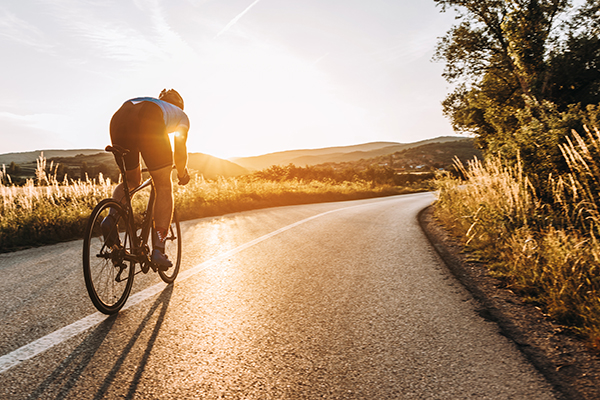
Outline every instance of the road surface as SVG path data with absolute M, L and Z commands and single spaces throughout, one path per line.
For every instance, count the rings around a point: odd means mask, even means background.
M 95 312 L 86 292 L 81 269 L 81 240 L 0 255 L 0 399 L 490 399 L 555 399 L 551 387 L 494 324 L 477 315 L 473 299 L 450 274 L 417 224 L 416 214 L 435 199 L 431 193 L 367 200 L 275 208 L 190 221 L 183 223 L 184 253 L 182 272 L 173 286 L 165 286 L 155 274 L 137 275 L 132 296 L 119 315 L 107 318 Z

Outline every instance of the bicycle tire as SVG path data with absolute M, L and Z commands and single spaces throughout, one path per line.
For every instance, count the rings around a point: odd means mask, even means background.
M 165 253 L 173 263 L 173 266 L 166 271 L 159 270 L 158 272 L 161 278 L 165 283 L 170 284 L 176 279 L 180 268 L 182 252 L 181 230 L 176 211 L 174 209 L 172 220 L 165 243 Z
M 94 306 L 101 312 L 109 315 L 117 313 L 124 305 L 131 291 L 135 269 L 135 262 L 128 261 L 123 258 L 127 253 L 131 254 L 133 245 L 133 232 L 128 220 L 127 214 L 121 205 L 113 199 L 104 199 L 96 206 L 89 218 L 85 233 L 83 245 L 83 270 L 87 291 Z M 119 244 L 108 247 L 100 225 L 104 218 L 108 215 L 111 208 L 115 209 L 116 221 L 111 232 L 106 236 L 116 235 L 112 240 L 116 242 L 118 237 Z

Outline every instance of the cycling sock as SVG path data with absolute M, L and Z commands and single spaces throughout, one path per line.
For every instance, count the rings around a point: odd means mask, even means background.
M 165 243 L 168 233 L 168 229 L 166 228 L 155 228 L 154 231 L 153 245 L 154 249 L 157 249 L 164 253 Z

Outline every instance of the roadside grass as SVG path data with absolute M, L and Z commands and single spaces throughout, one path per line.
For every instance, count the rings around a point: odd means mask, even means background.
M 271 181 L 250 176 L 208 181 L 199 176 L 185 186 L 175 186 L 175 197 L 176 207 L 182 220 L 218 215 L 229 213 L 269 207 L 360 199 L 385 196 L 429 190 L 429 186 L 425 185 L 402 188 L 385 184 L 381 185 L 373 185 L 367 181 L 341 182 L 304 181 L 296 179 L 288 181 Z
M 31 179 L 22 187 L 10 185 L 0 184 L 0 252 L 12 250 L 31 245 L 40 245 L 82 237 L 89 216 L 94 206 L 102 199 L 108 197 L 112 194 L 113 186 L 111 182 L 101 177 L 97 180 L 59 182 L 51 178 L 37 184 Z
M 99 201 L 112 195 L 115 184 L 101 175 L 96 179 L 57 181 L 55 168 L 47 168 L 42 154 L 38 162 L 35 182 L 32 178 L 23 186 L 12 185 L 7 175 L 0 171 L 0 252 L 12 251 L 22 248 L 81 238 L 91 211 Z M 360 199 L 431 190 L 430 183 L 424 182 L 403 187 L 359 179 L 340 182 L 330 179 L 312 180 L 299 178 L 270 180 L 254 174 L 235 178 L 206 180 L 201 175 L 194 177 L 186 187 L 174 184 L 175 204 L 180 220 L 185 220 L 267 207 Z M 139 212 L 145 208 L 149 192 L 147 190 L 134 196 L 134 208 Z
M 515 166 L 509 166 L 498 157 L 484 161 L 472 160 L 466 167 L 457 161 L 457 167 L 462 173 L 464 180 L 447 176 L 439 177 L 436 183 L 439 193 L 434 212 L 437 219 L 457 237 L 461 239 L 472 258 L 488 265 L 492 274 L 501 279 L 508 288 L 520 294 L 524 299 L 537 305 L 552 318 L 581 335 L 592 348 L 600 351 L 600 173 L 600 133 L 597 128 L 594 133 L 588 131 L 586 139 L 576 134 L 561 148 L 571 170 L 559 176 L 549 176 L 545 193 L 552 193 L 552 198 L 542 200 L 523 171 L 520 162 Z

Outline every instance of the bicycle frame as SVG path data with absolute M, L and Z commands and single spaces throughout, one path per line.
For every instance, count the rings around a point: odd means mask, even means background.
M 155 197 L 155 192 L 152 178 L 148 178 L 138 186 L 130 190 L 127 178 L 123 152 L 119 156 L 114 153 L 117 164 L 121 172 L 125 203 L 121 202 L 126 210 L 129 223 L 134 236 L 132 239 L 132 246 L 133 254 L 126 254 L 125 259 L 131 262 L 140 264 L 142 272 L 147 273 L 151 264 L 148 258 L 149 251 L 148 242 L 149 235 L 152 229 L 153 212 Z M 151 188 L 150 197 L 148 203 L 143 219 L 141 227 L 141 235 L 136 234 L 138 230 L 136 226 L 132 203 L 133 195 L 150 186 Z M 141 172 L 149 172 L 145 167 Z
M 152 261 L 152 253 L 149 245 L 151 239 L 154 246 L 155 234 L 153 228 L 153 217 L 156 197 L 156 193 L 152 178 L 147 179 L 135 188 L 130 189 L 123 158 L 129 150 L 115 146 L 107 146 L 105 150 L 113 153 L 123 177 L 122 183 L 123 197 L 119 202 L 113 198 L 102 199 L 94 208 L 87 223 L 83 245 L 83 270 L 85 283 L 91 300 L 99 311 L 106 314 L 114 314 L 122 308 L 130 294 L 134 276 L 140 272 L 148 273 L 151 268 L 165 283 L 172 284 L 176 278 L 180 268 L 182 248 L 181 241 L 181 229 L 174 209 L 168 236 L 165 239 L 165 248 L 160 250 L 174 261 L 170 268 L 162 269 Z M 134 213 L 132 199 L 135 194 L 147 188 L 151 189 L 145 213 Z M 113 220 L 106 219 L 109 215 L 113 215 Z M 139 221 L 140 214 L 142 218 L 141 225 Z M 114 215 L 119 215 L 115 221 Z M 135 264 L 140 264 L 139 270 Z
M 148 257 L 149 253 L 148 240 L 150 234 L 152 230 L 153 213 L 155 198 L 155 193 L 152 178 L 148 178 L 141 184 L 135 188 L 129 191 L 126 183 L 126 179 L 123 180 L 124 184 L 127 212 L 129 221 L 134 235 L 133 239 L 133 254 L 128 255 L 124 258 L 132 262 L 139 263 L 142 272 L 147 273 L 151 264 Z M 135 220 L 132 203 L 131 202 L 134 195 L 147 187 L 151 187 L 150 195 L 146 209 L 143 215 L 143 219 L 141 223 L 141 234 L 137 234 L 138 231 Z

